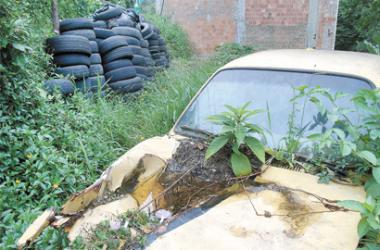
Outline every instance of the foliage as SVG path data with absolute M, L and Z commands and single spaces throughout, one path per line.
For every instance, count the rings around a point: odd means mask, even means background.
M 148 215 L 143 212 L 137 212 L 129 212 L 110 221 L 104 221 L 98 225 L 91 231 L 88 239 L 84 239 L 79 236 L 73 243 L 71 247 L 73 249 L 113 249 L 117 250 L 122 248 L 125 249 L 138 249 L 143 247 L 146 240 L 146 236 L 140 233 L 157 224 L 157 221 L 151 219 Z
M 250 160 L 240 149 L 243 145 L 248 146 L 253 153 L 261 162 L 265 163 L 265 150 L 263 144 L 257 139 L 250 135 L 255 134 L 263 136 L 263 130 L 256 125 L 249 123 L 248 119 L 258 113 L 263 112 L 260 110 L 246 110 L 250 104 L 249 102 L 241 106 L 236 108 L 229 105 L 224 105 L 228 110 L 227 112 L 223 112 L 217 115 L 210 116 L 209 120 L 215 124 L 223 126 L 220 134 L 215 137 L 209 145 L 205 156 L 206 160 L 208 159 L 228 144 L 230 144 L 232 148 L 231 159 L 231 166 L 233 171 L 236 176 L 244 176 L 250 174 L 252 171 Z
M 168 17 L 162 16 L 157 15 L 152 13 L 147 13 L 143 16 L 146 20 L 152 23 L 160 29 L 161 34 L 165 39 L 165 41 L 169 50 L 169 55 L 175 58 L 182 58 L 186 59 L 191 58 L 192 52 L 189 40 L 187 35 L 179 25 L 171 21 Z
M 358 44 L 358 48 L 363 51 L 368 51 L 368 52 L 373 54 L 380 55 L 380 33 L 378 33 L 378 34 L 374 36 L 372 40 L 373 42 L 366 40 L 365 41 Z
M 361 0 L 341 0 L 339 4 L 338 21 L 336 39 L 336 49 L 343 50 L 362 50 L 366 48 L 357 45 L 360 43 L 366 41 L 373 43 L 373 37 L 380 32 L 380 28 L 377 19 L 380 14 L 380 0 L 363 1 Z
M 339 203 L 348 209 L 360 212 L 363 217 L 358 226 L 358 232 L 361 239 L 364 235 L 367 249 L 369 249 L 374 244 L 380 244 L 380 161 L 380 90 L 361 90 L 351 99 L 358 110 L 352 110 L 340 107 L 337 103 L 342 98 L 347 98 L 347 96 L 341 93 L 331 94 L 327 89 L 317 88 L 311 89 L 304 87 L 295 98 L 307 97 L 307 100 L 313 103 L 317 106 L 319 113 L 326 117 L 325 121 L 313 124 L 311 125 L 321 129 L 321 132 L 313 134 L 308 137 L 314 144 L 313 148 L 314 152 L 313 159 L 315 163 L 327 162 L 330 166 L 329 171 L 338 174 L 344 173 L 352 178 L 354 182 L 358 183 L 365 182 L 365 189 L 367 193 L 367 197 L 366 201 L 362 203 L 355 201 L 343 201 Z M 359 124 L 350 120 L 349 114 L 355 112 L 363 116 Z M 326 98 L 333 107 L 330 109 L 326 109 L 325 105 L 320 101 L 322 97 Z M 326 126 L 328 121 L 331 127 Z

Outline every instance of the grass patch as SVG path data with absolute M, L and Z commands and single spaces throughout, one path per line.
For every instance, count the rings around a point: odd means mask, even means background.
M 12 133 L 12 137 L 2 139 L 13 146 L 12 151 L 7 159 L 17 159 L 15 166 L 9 163 L 7 172 L 0 187 L 0 210 L 3 211 L 1 218 L 0 230 L 1 240 L 0 249 L 12 249 L 22 233 L 43 209 L 50 207 L 59 207 L 71 194 L 84 188 L 94 182 L 106 167 L 133 146 L 145 139 L 167 133 L 193 96 L 214 71 L 232 59 L 251 52 L 252 48 L 233 45 L 226 45 L 218 50 L 215 56 L 203 60 L 196 58 L 186 60 L 181 58 L 173 60 L 170 68 L 157 74 L 156 79 L 148 85 L 144 91 L 139 94 L 132 96 L 126 101 L 121 96 L 113 96 L 103 99 L 86 99 L 79 93 L 69 99 L 65 100 L 57 96 L 53 97 L 43 97 L 44 104 L 39 107 L 37 120 L 19 127 Z M 50 229 L 45 231 L 36 244 L 36 248 L 45 248 L 51 246 L 62 248 L 68 244 L 65 235 L 62 231 Z
M 162 36 L 165 40 L 168 48 L 169 49 L 169 53 L 172 58 L 190 58 L 192 55 L 192 51 L 188 37 L 188 36 L 179 25 L 173 22 L 167 17 L 158 15 L 151 12 L 147 12 L 144 16 L 146 20 L 152 23 L 159 28 Z

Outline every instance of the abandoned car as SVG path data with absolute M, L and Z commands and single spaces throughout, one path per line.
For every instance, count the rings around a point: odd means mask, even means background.
M 35 239 L 46 226 L 65 227 L 71 242 L 79 236 L 85 238 L 100 222 L 114 219 L 130 210 L 142 210 L 152 214 L 160 212 L 160 229 L 147 232 L 146 249 L 334 249 L 355 249 L 359 241 L 357 229 L 361 214 L 337 206 L 335 201 L 344 200 L 365 201 L 364 187 L 337 182 L 326 184 L 319 183 L 318 177 L 295 167 L 291 169 L 281 168 L 268 153 L 280 147 L 289 129 L 289 116 L 297 122 L 305 121 L 305 137 L 322 128 L 311 124 L 321 122 L 324 127 L 330 125 L 313 103 L 305 103 L 302 110 L 295 109 L 292 102 L 296 89 L 319 87 L 326 89 L 333 95 L 339 92 L 352 95 L 363 89 L 372 89 L 380 86 L 380 57 L 364 53 L 309 50 L 274 50 L 259 52 L 234 60 L 220 69 L 206 82 L 181 115 L 171 131 L 166 135 L 145 140 L 128 151 L 108 167 L 94 184 L 74 195 L 61 207 L 60 211 L 47 210 L 30 226 L 17 243 L 20 248 Z M 209 117 L 226 111 L 226 105 L 237 107 L 244 105 L 251 110 L 265 110 L 254 115 L 251 122 L 262 128 L 264 138 L 259 138 L 265 145 L 267 157 L 262 164 L 254 155 L 250 155 L 252 173 L 245 177 L 236 177 L 230 167 L 229 155 L 231 148 L 226 147 L 206 161 L 205 157 L 209 138 L 220 133 L 222 127 L 210 121 Z M 305 160 L 313 155 L 301 146 L 299 153 Z M 352 105 L 347 97 L 339 100 L 340 104 L 348 108 Z M 327 100 L 321 99 L 327 109 L 332 108 Z

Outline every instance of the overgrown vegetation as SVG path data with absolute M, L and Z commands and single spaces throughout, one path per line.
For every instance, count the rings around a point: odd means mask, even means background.
M 108 221 L 104 221 L 98 225 L 89 233 L 89 237 L 85 239 L 79 236 L 73 243 L 71 247 L 73 249 L 107 249 L 111 250 L 124 249 L 140 249 L 145 245 L 146 239 L 145 232 L 150 231 L 158 223 L 143 212 L 137 212 L 131 211 Z
M 362 249 L 378 249 L 380 242 L 380 128 L 380 90 L 362 90 L 352 97 L 352 102 L 356 105 L 356 110 L 352 110 L 342 107 L 337 104 L 341 98 L 347 98 L 346 94 L 338 93 L 332 95 L 329 90 L 321 88 L 309 88 L 306 86 L 302 86 L 296 89 L 298 93 L 291 101 L 295 101 L 302 98 L 306 101 L 315 104 L 318 109 L 318 113 L 321 117 L 316 119 L 314 123 L 309 125 L 319 129 L 319 133 L 312 134 L 307 137 L 311 145 L 312 158 L 308 160 L 311 162 L 314 169 L 305 169 L 309 171 L 318 172 L 323 182 L 328 182 L 330 179 L 338 177 L 349 177 L 356 184 L 364 184 L 367 194 L 367 198 L 365 202 L 361 203 L 357 201 L 341 201 L 339 204 L 350 210 L 361 212 L 362 218 L 358 226 L 358 234 L 362 239 L 361 243 Z M 359 123 L 353 121 L 349 118 L 349 114 L 354 112 L 362 117 Z M 304 135 L 303 131 L 305 127 L 293 127 L 300 135 L 297 145 L 301 145 L 300 138 Z M 283 150 L 289 155 L 294 154 L 293 147 L 287 148 L 286 146 Z M 323 98 L 327 99 L 332 108 L 327 109 L 325 103 L 320 100 Z M 286 160 L 291 162 L 290 157 Z
M 168 20 L 158 21 L 158 17 L 154 20 L 169 44 L 173 57 L 172 68 L 158 74 L 156 79 L 140 94 L 128 97 L 127 101 L 118 96 L 109 96 L 102 99 L 86 100 L 80 92 L 70 98 L 65 99 L 57 95 L 49 96 L 42 88 L 43 81 L 51 70 L 48 57 L 44 52 L 43 45 L 46 38 L 52 35 L 50 19 L 50 1 L 37 1 L 29 0 L 16 3 L 9 1 L 0 1 L 0 51 L 1 55 L 0 68 L 0 199 L 0 249 L 13 249 L 17 240 L 29 225 L 43 209 L 60 206 L 71 194 L 91 184 L 108 165 L 132 146 L 146 138 L 167 133 L 186 104 L 211 73 L 228 61 L 247 53 L 252 52 L 250 48 L 233 45 L 226 46 L 213 58 L 202 61 L 188 59 L 191 55 L 185 34 Z M 89 16 L 100 4 L 98 0 L 76 0 L 74 1 L 60 1 L 60 18 Z M 39 249 L 56 249 L 65 247 L 68 243 L 62 230 L 46 230 L 34 246 Z
M 264 137 L 263 130 L 258 126 L 247 121 L 248 119 L 258 113 L 262 112 L 262 110 L 248 110 L 247 108 L 250 104 L 249 102 L 240 107 L 233 107 L 229 105 L 225 105 L 229 112 L 222 112 L 221 114 L 210 116 L 209 120 L 218 125 L 222 125 L 222 132 L 214 138 L 208 147 L 205 157 L 207 160 L 221 149 L 227 145 L 232 147 L 231 160 L 231 167 L 236 177 L 237 176 L 242 176 L 249 175 L 252 171 L 251 163 L 248 157 L 242 151 L 241 146 L 246 145 L 263 164 L 265 161 L 265 149 L 263 144 L 256 138 L 251 135 L 255 134 Z
M 341 0 L 339 3 L 338 22 L 336 40 L 336 49 L 343 50 L 368 51 L 364 42 L 371 43 L 375 43 L 375 37 L 380 35 L 380 26 L 378 21 L 378 17 L 380 14 L 380 1 L 378 0 L 365 1 L 359 0 Z

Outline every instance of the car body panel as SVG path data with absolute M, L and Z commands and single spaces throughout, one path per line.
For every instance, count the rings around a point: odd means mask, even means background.
M 360 213 L 328 210 L 317 198 L 336 199 L 347 199 L 364 201 L 365 195 L 363 188 L 337 184 L 320 184 L 317 177 L 311 175 L 273 167 L 269 167 L 258 179 L 259 183 L 271 183 L 267 188 L 246 187 L 246 192 L 231 196 L 205 213 L 183 225 L 161 236 L 146 248 L 150 250 L 161 249 L 173 250 L 180 249 L 185 250 L 196 249 L 200 250 L 213 249 L 273 249 L 279 250 L 328 249 L 332 250 L 355 249 L 359 239 L 356 228 L 360 220 Z

